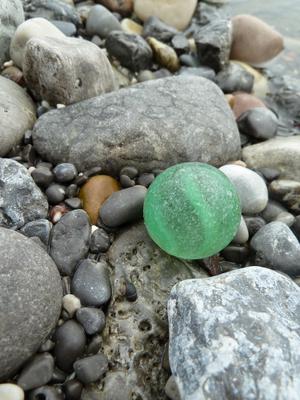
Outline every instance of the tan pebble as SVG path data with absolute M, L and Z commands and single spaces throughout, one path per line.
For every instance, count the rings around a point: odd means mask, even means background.
M 142 35 L 143 29 L 142 25 L 141 25 L 130 19 L 126 18 L 124 18 L 121 23 L 121 26 L 124 31 L 130 34 L 135 34 Z
M 62 306 L 63 304 L 63 309 L 68 313 L 71 318 L 73 317 L 77 310 L 81 308 L 81 303 L 79 299 L 80 298 L 78 298 L 72 294 L 68 294 L 63 297 L 63 301 Z
M 177 72 L 180 67 L 180 63 L 177 54 L 174 49 L 152 37 L 148 37 L 147 40 L 153 51 L 156 62 L 160 65 L 166 68 L 172 72 Z
M 229 105 L 233 110 L 235 99 L 234 101 L 234 96 L 232 94 L 229 94 L 225 95 L 226 100 L 227 99 Z
M 237 92 L 233 93 L 234 96 L 234 100 L 233 111 L 236 118 L 239 118 L 240 115 L 249 110 L 253 108 L 262 107 L 266 107 L 262 100 L 261 100 L 253 95 L 247 93 L 241 92 Z

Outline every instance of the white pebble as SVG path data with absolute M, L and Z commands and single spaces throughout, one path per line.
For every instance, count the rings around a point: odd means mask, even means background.
M 22 388 L 16 385 L 7 383 L 8 384 L 0 384 L 0 399 L 3 400 L 24 400 L 25 397 Z
M 64 310 L 68 313 L 70 317 L 73 317 L 77 310 L 81 308 L 81 303 L 79 299 L 75 296 L 71 294 L 68 294 L 63 297 L 63 306 Z
M 249 232 L 247 226 L 243 217 L 241 217 L 241 222 L 235 237 L 234 236 L 233 242 L 239 244 L 243 244 L 247 242 L 249 238 Z

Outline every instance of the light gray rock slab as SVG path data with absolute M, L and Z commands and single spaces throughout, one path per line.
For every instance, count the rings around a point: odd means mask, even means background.
M 265 400 L 297 400 L 299 396 L 300 380 L 298 372 L 300 364 L 300 289 L 291 279 L 284 275 L 262 267 L 248 267 L 204 280 L 188 280 L 178 283 L 172 290 L 168 304 L 168 312 L 170 331 L 170 345 L 169 350 L 170 366 L 183 400 L 218 400 L 222 399 Z

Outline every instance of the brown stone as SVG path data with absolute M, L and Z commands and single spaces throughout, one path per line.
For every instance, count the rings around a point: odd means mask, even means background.
M 24 85 L 25 87 L 25 83 L 22 71 L 18 68 L 14 66 L 10 66 L 6 68 L 1 72 L 1 74 L 2 76 L 11 80 L 23 87 Z
M 262 107 L 266 107 L 262 100 L 250 94 L 242 92 L 235 92 L 234 94 L 233 111 L 236 118 L 239 118 L 240 115 L 249 110 L 253 108 Z
M 133 9 L 133 0 L 96 0 L 95 2 L 99 4 L 101 4 L 113 12 L 116 12 L 122 15 L 128 15 L 132 13 Z
M 97 223 L 99 212 L 101 206 L 110 195 L 114 192 L 119 190 L 120 186 L 118 182 L 113 178 L 109 176 L 103 175 L 98 175 L 89 179 L 81 188 L 79 196 L 83 204 L 83 208 L 89 216 L 91 223 L 95 225 Z
M 180 67 L 180 63 L 177 54 L 173 48 L 163 43 L 152 37 L 149 37 L 147 40 L 153 51 L 156 62 L 161 66 L 166 68 L 172 72 L 177 72 Z
M 278 32 L 273 29 L 267 24 L 258 18 L 250 15 L 237 15 L 232 18 L 232 22 L 233 32 L 230 59 L 242 61 L 252 64 L 260 64 L 272 59 L 282 51 L 284 47 L 283 38 Z

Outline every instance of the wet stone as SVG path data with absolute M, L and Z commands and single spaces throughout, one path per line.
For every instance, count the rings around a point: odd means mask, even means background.
M 59 164 L 53 169 L 53 173 L 56 181 L 62 183 L 66 183 L 71 181 L 75 178 L 77 174 L 77 170 L 75 166 L 73 164 L 69 163 L 61 163 L 63 164 Z

